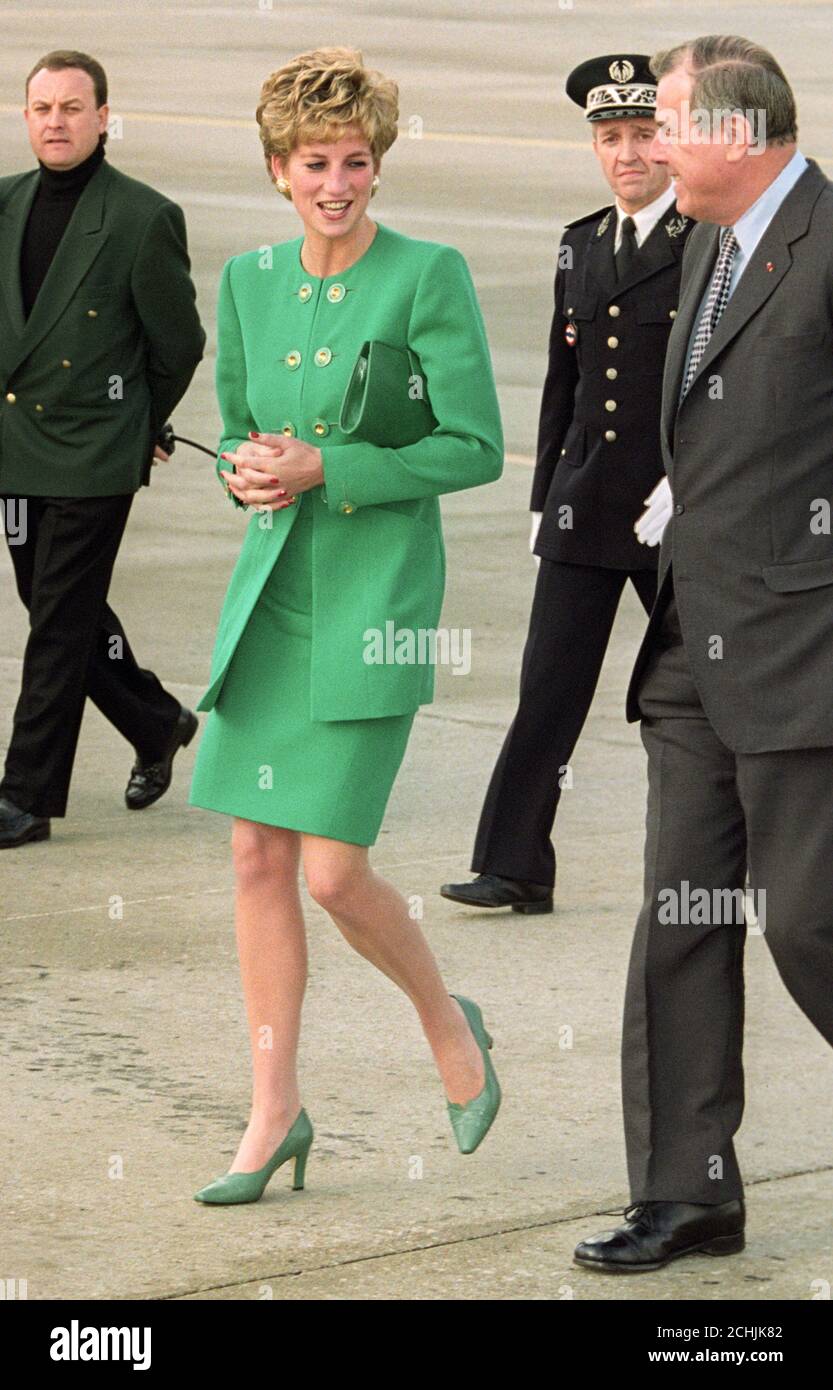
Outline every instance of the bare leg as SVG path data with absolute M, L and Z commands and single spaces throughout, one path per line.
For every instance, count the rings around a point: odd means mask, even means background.
M 424 935 L 408 913 L 407 903 L 399 892 L 370 868 L 367 847 L 302 833 L 302 851 L 304 871 L 311 896 L 327 911 L 350 945 L 402 989 L 415 1006 L 450 1101 L 463 1105 L 480 1093 L 486 1080 L 481 1053 L 460 1005 L 450 997 Z
M 232 851 L 237 883 L 235 913 L 237 944 L 253 1062 L 253 1088 L 250 1120 L 229 1171 L 252 1172 L 263 1166 L 284 1138 L 301 1109 L 296 1067 L 301 1011 L 307 975 L 306 935 L 298 884 L 300 837 L 298 832 L 235 818 L 232 835 Z

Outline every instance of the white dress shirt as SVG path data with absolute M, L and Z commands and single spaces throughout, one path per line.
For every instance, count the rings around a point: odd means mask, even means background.
M 617 198 L 616 202 L 617 224 L 615 237 L 614 254 L 620 249 L 622 237 L 622 221 L 630 215 L 635 225 L 635 238 L 637 247 L 640 247 L 653 230 L 662 215 L 675 202 L 675 192 L 673 181 L 666 190 L 650 203 L 634 213 L 627 213 L 621 207 Z

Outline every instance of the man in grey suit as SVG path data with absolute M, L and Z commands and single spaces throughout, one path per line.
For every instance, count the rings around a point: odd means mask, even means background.
M 798 153 L 794 96 L 775 58 L 755 44 L 735 37 L 709 36 L 655 56 L 658 133 L 649 155 L 677 176 L 677 208 L 698 221 L 684 255 L 679 311 L 669 342 L 663 388 L 662 445 L 674 506 L 662 541 L 656 601 L 629 687 L 628 720 L 640 719 L 649 775 L 644 902 L 637 923 L 627 982 L 622 1049 L 623 1098 L 631 1200 L 622 1226 L 579 1243 L 574 1257 L 583 1266 L 614 1272 L 655 1269 L 687 1253 L 729 1254 L 744 1247 L 744 1193 L 732 1142 L 743 1111 L 743 952 L 749 903 L 795 1003 L 833 1044 L 833 550 L 829 517 L 833 470 L 833 187 L 815 162 Z

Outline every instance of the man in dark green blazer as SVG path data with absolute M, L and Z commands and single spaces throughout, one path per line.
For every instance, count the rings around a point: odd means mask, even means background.
M 125 800 L 136 810 L 159 798 L 170 784 L 172 756 L 196 731 L 197 718 L 136 663 L 118 618 L 106 603 L 110 577 L 135 491 L 149 480 L 153 458 L 168 458 L 157 442 L 166 419 L 184 394 L 202 354 L 206 338 L 197 315 L 182 210 L 155 190 L 114 170 L 103 157 L 108 117 L 106 78 L 101 65 L 84 53 L 55 52 L 40 60 L 27 79 L 26 121 L 39 170 L 0 179 L 0 496 L 18 591 L 31 616 L 20 694 L 0 788 L 0 849 L 48 837 L 50 816 L 63 816 L 86 695 L 137 750 Z

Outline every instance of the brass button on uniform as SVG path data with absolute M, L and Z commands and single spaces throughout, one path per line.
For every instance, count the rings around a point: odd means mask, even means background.
M 354 508 L 353 504 L 345 501 L 340 504 L 340 511 L 344 514 L 349 514 L 353 512 Z
M 343 284 L 337 282 L 331 285 L 327 291 L 327 297 L 330 302 L 336 303 L 343 299 L 346 292 Z
M 604 435 L 606 442 L 615 442 L 617 438 L 617 433 L 613 430 L 607 430 Z
M 7 403 L 12 404 L 16 403 L 16 395 L 11 391 L 6 394 L 5 400 L 6 398 Z
M 94 309 L 89 309 L 86 311 L 88 317 L 92 318 L 96 318 L 98 315 L 98 311 Z
M 298 297 L 302 302 L 306 302 L 312 295 L 312 286 L 308 283 L 304 282 L 298 290 Z
M 614 318 L 619 316 L 621 312 L 619 305 L 609 305 L 608 312 L 609 316 L 614 317 Z
M 606 375 L 608 379 L 613 380 L 617 379 L 618 373 L 617 369 L 611 367 L 606 370 Z
M 568 316 L 572 316 L 574 313 L 574 307 L 568 307 L 566 311 L 566 312 Z
M 330 427 L 328 422 L 319 419 L 314 422 L 313 427 L 314 432 L 318 437 L 326 436 L 329 432 Z
M 37 403 L 35 406 L 35 411 L 39 413 L 43 412 L 44 408 L 43 404 Z
M 669 312 L 669 317 L 672 319 L 676 318 L 677 314 L 677 309 L 671 309 Z
M 285 421 L 282 427 L 282 433 L 287 436 L 294 437 L 296 436 L 296 429 L 294 425 L 291 421 Z
M 301 359 L 301 355 L 300 351 L 294 350 L 288 353 L 284 360 L 286 365 L 290 370 L 294 370 L 300 365 Z
M 609 412 L 614 412 L 617 408 L 617 401 L 610 399 L 605 401 L 605 409 Z
M 607 346 L 612 349 L 618 348 L 619 344 L 619 339 L 616 337 L 608 337 L 607 342 Z
M 321 347 L 315 354 L 315 364 L 321 366 L 328 365 L 332 358 L 332 351 L 327 347 Z
M 63 359 L 61 364 L 63 368 L 70 368 L 72 364 L 69 359 Z

